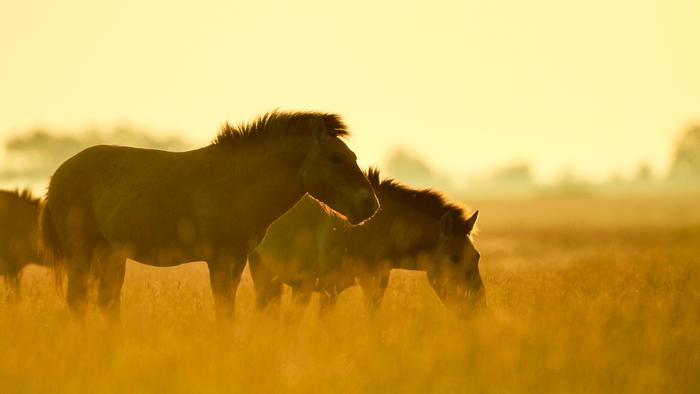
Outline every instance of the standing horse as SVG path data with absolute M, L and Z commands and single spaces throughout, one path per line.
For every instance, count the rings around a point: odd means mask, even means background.
M 18 300 L 20 293 L 20 282 L 22 269 L 30 263 L 43 264 L 38 257 L 36 240 L 37 234 L 37 221 L 39 210 L 39 200 L 32 197 L 31 193 L 27 191 L 0 191 L 0 272 L 9 288 L 8 300 Z
M 368 306 L 375 308 L 380 304 L 387 286 L 390 270 L 394 268 L 426 271 L 430 284 L 444 303 L 460 315 L 466 314 L 483 299 L 483 286 L 478 267 L 479 255 L 470 238 L 478 215 L 477 211 L 468 219 L 462 209 L 446 202 L 439 194 L 429 190 L 417 190 L 402 185 L 390 179 L 380 180 L 378 170 L 370 169 L 367 176 L 374 188 L 382 208 L 371 220 L 359 226 L 346 226 L 336 217 L 326 212 L 313 200 L 305 198 L 271 225 L 264 240 L 248 258 L 257 296 L 258 307 L 262 308 L 272 301 L 279 302 L 283 283 L 290 285 L 297 303 L 306 304 L 315 289 L 321 292 L 321 306 L 333 303 L 338 293 L 358 282 L 363 289 Z
M 40 218 L 40 239 L 45 251 L 64 266 L 68 277 L 67 302 L 74 316 L 84 317 L 86 300 L 86 281 L 91 261 L 95 257 L 100 268 L 99 276 L 98 305 L 108 318 L 118 319 L 121 288 L 124 280 L 126 257 L 145 264 L 164 267 L 194 261 L 207 261 L 218 318 L 232 318 L 237 288 L 247 255 L 262 239 L 269 225 L 307 193 L 346 217 L 350 223 L 357 224 L 371 217 L 378 208 L 378 202 L 368 181 L 356 163 L 356 156 L 340 138 L 350 134 L 338 115 L 312 112 L 284 112 L 274 111 L 238 128 L 226 124 L 211 145 L 193 151 L 173 152 L 116 146 L 95 146 L 82 151 L 62 164 L 52 177 Z

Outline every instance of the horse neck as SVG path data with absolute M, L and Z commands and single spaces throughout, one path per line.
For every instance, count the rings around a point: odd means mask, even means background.
M 387 260 L 391 262 L 391 267 L 396 269 L 415 270 L 424 270 L 424 264 L 425 253 L 422 246 L 431 243 L 427 238 L 431 236 L 427 231 L 431 224 L 427 217 L 421 214 L 415 215 L 413 209 L 405 206 L 406 204 L 395 196 L 379 189 L 375 189 L 383 209 L 375 215 L 366 225 L 349 230 L 364 234 L 358 239 L 354 241 L 358 244 L 374 244 L 381 242 L 380 249 L 375 251 L 380 256 L 379 260 Z M 392 239 L 387 243 L 385 236 L 391 236 L 392 228 L 397 221 L 407 223 L 410 227 L 407 232 L 411 238 L 408 247 L 400 245 L 400 241 L 406 241 L 406 239 Z
M 222 161 L 227 162 L 232 176 L 247 181 L 245 185 L 245 193 L 250 197 L 257 216 L 271 222 L 292 207 L 304 194 L 301 178 L 299 171 L 310 147 L 309 143 L 301 138 L 293 138 L 287 140 L 281 138 L 276 141 L 259 141 L 262 143 L 241 143 L 235 146 L 229 146 L 213 147 L 221 150 Z M 231 168 L 231 157 L 235 157 L 235 167 Z M 240 188 L 240 184 L 231 183 Z M 240 194 L 240 189 L 235 191 Z
M 399 240 L 392 240 L 391 247 L 400 254 L 399 258 L 393 259 L 393 268 L 415 271 L 419 271 L 423 270 L 424 261 L 429 253 L 425 248 L 437 241 L 430 238 L 435 235 L 430 231 L 435 226 L 430 217 L 419 211 L 405 201 L 392 201 L 397 196 L 392 196 L 386 199 L 386 204 L 395 208 L 390 211 L 393 216 L 392 221 L 399 221 L 403 223 L 407 223 L 410 227 L 405 231 L 409 239 L 408 247 L 401 248 L 399 245 Z

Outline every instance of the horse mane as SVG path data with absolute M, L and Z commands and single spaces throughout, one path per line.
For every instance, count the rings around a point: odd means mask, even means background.
M 414 189 L 390 178 L 381 178 L 378 168 L 370 167 L 365 174 L 374 189 L 378 195 L 389 195 L 397 200 L 411 204 L 411 206 L 437 220 L 439 220 L 447 211 L 452 215 L 454 229 L 455 233 L 468 235 L 467 215 L 463 208 L 457 205 L 447 202 L 443 195 L 431 189 Z
M 1 190 L 0 192 L 8 194 L 14 196 L 31 203 L 35 204 L 39 203 L 40 198 L 33 196 L 32 192 L 28 189 L 21 189 L 17 188 L 12 190 Z
M 333 137 L 346 137 L 350 134 L 347 127 L 340 116 L 335 114 L 311 111 L 296 111 L 290 112 L 274 110 L 256 118 L 252 121 L 233 126 L 227 122 L 223 124 L 218 134 L 212 144 L 218 145 L 235 142 L 247 137 L 282 135 L 304 135 L 312 132 L 315 122 L 321 121 L 327 134 Z

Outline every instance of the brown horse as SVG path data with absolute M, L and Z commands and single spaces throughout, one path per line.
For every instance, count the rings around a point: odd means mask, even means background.
M 98 305 L 108 318 L 118 319 L 120 294 L 124 278 L 126 257 L 145 264 L 165 267 L 193 261 L 207 261 L 218 318 L 233 317 L 235 293 L 247 256 L 263 238 L 268 226 L 307 193 L 346 217 L 350 223 L 357 224 L 371 217 L 379 206 L 370 184 L 356 163 L 356 156 L 340 138 L 349 133 L 338 115 L 310 112 L 282 112 L 274 111 L 239 127 L 225 125 L 211 145 L 193 151 L 173 152 L 116 146 L 95 146 L 82 151 L 62 164 L 52 176 L 40 219 L 40 239 L 44 250 L 66 269 L 68 277 L 67 301 L 73 314 L 81 319 L 85 312 L 87 275 L 93 258 L 98 261 L 100 281 L 98 293 Z
M 375 308 L 380 304 L 388 283 L 389 273 L 392 268 L 426 271 L 430 284 L 444 303 L 460 315 L 466 314 L 482 301 L 484 292 L 478 266 L 480 256 L 472 243 L 471 234 L 478 216 L 478 212 L 467 218 L 462 209 L 446 202 L 439 194 L 429 190 L 417 190 L 402 185 L 390 179 L 380 180 L 378 170 L 370 169 L 367 175 L 377 194 L 382 208 L 371 220 L 359 226 L 346 226 L 337 218 L 326 212 L 313 200 L 305 198 L 271 225 L 264 240 L 248 258 L 260 309 L 272 301 L 279 302 L 283 283 L 291 285 L 296 302 L 306 305 L 313 290 L 321 291 L 321 306 L 333 303 L 338 292 L 357 283 L 363 288 L 368 306 Z
M 36 240 L 37 234 L 37 221 L 39 210 L 39 200 L 32 197 L 30 191 L 0 191 L 0 272 L 9 288 L 8 299 L 14 301 L 19 299 L 20 291 L 20 283 L 22 268 L 31 263 L 43 265 L 38 256 Z

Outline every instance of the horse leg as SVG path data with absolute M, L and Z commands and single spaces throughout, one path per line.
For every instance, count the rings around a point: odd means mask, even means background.
M 337 301 L 338 292 L 336 287 L 329 290 L 325 289 L 320 292 L 319 301 L 319 316 L 326 316 L 330 311 L 334 309 Z
M 92 248 L 75 252 L 69 262 L 68 269 L 68 277 L 67 302 L 72 315 L 76 320 L 83 321 L 85 318 L 87 303 L 88 279 L 88 275 L 90 268 L 90 262 L 92 254 Z
M 235 294 L 246 260 L 245 255 L 233 257 L 233 256 L 220 257 L 208 263 L 212 292 L 214 297 L 215 309 L 217 320 L 224 321 L 232 321 L 234 316 L 235 306 Z
M 101 265 L 101 261 L 105 258 L 103 249 L 100 251 L 104 254 L 96 257 L 94 254 L 93 256 L 88 276 L 88 285 L 90 297 L 92 297 L 92 292 L 96 290 L 99 291 L 99 286 Z
M 296 286 L 292 287 L 292 309 L 287 312 L 286 317 L 287 320 L 294 324 L 299 322 L 303 313 L 307 308 L 311 298 L 314 288 L 313 284 L 303 283 Z
M 232 318 L 235 311 L 235 300 L 237 291 L 247 260 L 245 254 L 242 255 L 234 260 L 233 268 L 231 272 L 231 285 L 232 293 L 231 318 Z
M 21 271 L 14 272 L 14 271 L 4 275 L 4 280 L 7 286 L 7 297 L 6 299 L 9 304 L 13 304 L 18 303 L 21 299 Z
M 248 261 L 253 282 L 256 294 L 256 303 L 258 310 L 264 310 L 267 305 L 271 303 L 275 310 L 279 312 L 283 287 L 279 279 L 275 278 L 271 271 L 264 266 L 258 253 L 254 251 L 248 257 Z
M 292 296 L 295 307 L 300 309 L 305 309 L 308 305 L 310 301 L 313 291 L 313 287 L 308 284 L 304 283 L 303 284 L 292 289 Z
M 120 322 L 120 297 L 125 275 L 126 257 L 113 247 L 106 247 L 97 253 L 96 263 L 99 265 L 99 277 L 98 306 L 103 314 L 110 323 L 114 324 Z
M 363 278 L 360 282 L 361 287 L 362 287 L 365 299 L 365 304 L 368 310 L 375 313 L 379 308 L 382 302 L 386 289 L 388 285 L 389 275 L 388 273 L 383 273 L 378 275 Z

